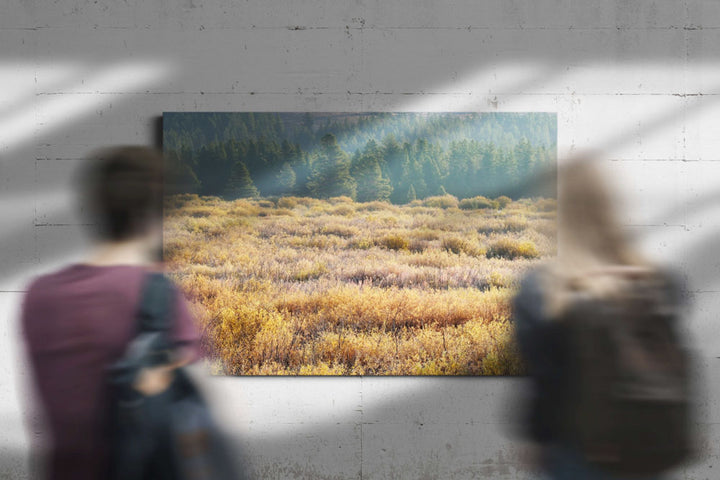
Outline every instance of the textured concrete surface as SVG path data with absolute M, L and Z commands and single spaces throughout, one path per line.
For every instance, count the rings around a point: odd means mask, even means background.
M 94 0 L 4 0 L 0 6 L 0 269 L 0 407 L 0 478 L 27 478 L 26 376 L 17 339 L 17 311 L 27 279 L 78 257 L 86 244 L 73 196 L 72 177 L 90 149 L 109 144 L 154 143 L 156 118 L 164 111 L 403 111 L 558 111 L 560 153 L 587 146 L 605 151 L 620 196 L 624 199 L 623 222 L 652 256 L 683 271 L 694 308 L 684 328 L 698 349 L 699 421 L 705 449 L 696 461 L 676 473 L 677 479 L 717 479 L 720 427 L 719 345 L 720 269 L 716 245 L 720 234 L 720 49 L 720 3 L 712 1 L 473 0 L 423 1 L 378 1 Z M 205 382 L 225 427 L 233 434 L 253 470 L 263 479 L 329 479 L 532 478 L 523 447 L 513 439 L 509 406 L 521 383 L 513 378 L 218 378 Z

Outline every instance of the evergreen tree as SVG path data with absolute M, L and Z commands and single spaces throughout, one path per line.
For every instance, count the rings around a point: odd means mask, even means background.
M 407 170 L 407 157 L 401 145 L 396 139 L 394 135 L 388 135 L 383 141 L 382 147 L 383 165 L 384 174 L 390 181 L 392 189 L 390 200 L 394 203 L 402 203 L 405 199 L 403 193 L 407 194 L 407 187 L 404 176 Z
M 501 153 L 497 150 L 494 144 L 489 143 L 483 145 L 482 151 L 481 166 L 478 182 L 483 196 L 494 197 L 498 195 L 499 186 L 501 169 L 500 160 Z
M 276 176 L 277 185 L 279 194 L 284 195 L 292 192 L 295 186 L 296 179 L 296 175 L 289 162 L 285 162 Z
M 518 182 L 518 171 L 516 159 L 512 150 L 503 150 L 501 157 L 501 163 L 499 167 L 499 172 L 500 181 L 498 182 L 497 195 L 505 194 L 513 198 L 517 198 L 518 193 L 516 190 Z
M 389 180 L 383 177 L 380 167 L 376 159 L 371 157 L 366 159 L 361 170 L 359 170 L 355 178 L 357 183 L 357 201 L 361 202 L 365 202 L 377 200 L 388 200 L 392 189 Z
M 425 137 L 418 139 L 413 146 L 412 177 L 411 183 L 415 186 L 418 197 L 423 198 L 429 196 L 436 195 L 440 184 L 440 173 L 432 157 L 431 146 Z
M 246 198 L 257 197 L 259 193 L 252 180 L 249 172 L 246 166 L 243 162 L 237 162 L 233 167 L 231 175 L 226 184 L 224 197 L 227 199 L 232 200 L 240 198 Z
M 355 199 L 356 191 L 356 184 L 350 173 L 350 163 L 347 154 L 340 148 L 334 135 L 326 134 L 321 138 L 319 150 L 316 158 L 313 163 L 313 169 L 311 177 L 308 182 L 308 186 L 313 195 L 319 198 L 327 198 L 339 196 L 347 196 Z
M 382 152 L 380 148 L 374 140 L 369 140 L 361 153 L 359 149 L 353 157 L 350 171 L 357 184 L 357 201 L 362 202 L 366 202 L 376 200 L 386 200 L 389 198 L 392 188 L 388 179 L 384 177 L 380 165 L 382 161 Z
M 310 196 L 311 193 L 308 187 L 308 184 L 312 169 L 311 168 L 311 164 L 307 154 L 304 152 L 300 154 L 300 159 L 292 165 L 293 170 L 295 174 L 295 186 L 293 194 L 300 196 Z
M 534 170 L 536 159 L 535 152 L 529 141 L 524 137 L 522 137 L 519 143 L 514 147 L 513 154 L 515 162 L 516 173 L 515 174 L 516 178 L 512 183 L 518 193 L 525 182 L 528 181 Z
M 422 165 L 415 159 L 411 159 L 409 165 L 407 178 L 411 185 L 414 185 L 416 194 L 419 198 L 424 198 L 430 195 L 427 190 L 422 169 Z
M 523 136 L 520 141 L 514 146 L 514 156 L 517 164 L 518 174 L 524 176 L 528 174 L 532 171 L 534 160 L 534 154 L 533 149 L 529 141 Z
M 166 154 L 166 192 L 170 194 L 181 193 L 196 193 L 200 187 L 200 183 L 192 169 L 187 163 L 183 162 L 180 156 L 176 152 L 172 151 Z
M 225 184 L 231 172 L 231 165 L 222 155 L 217 144 L 209 144 L 211 145 L 201 147 L 198 157 L 196 173 L 200 183 L 200 193 L 203 195 L 219 195 L 222 191 Z
M 415 190 L 413 185 L 411 184 L 408 190 L 407 195 L 406 203 L 410 203 L 413 201 L 417 199 Z

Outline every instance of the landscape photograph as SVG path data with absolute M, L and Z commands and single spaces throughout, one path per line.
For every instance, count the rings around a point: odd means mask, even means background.
M 284 112 L 169 112 L 163 114 L 163 147 L 167 163 L 163 254 L 170 276 L 180 285 L 203 333 L 203 347 L 213 373 L 223 375 L 521 375 L 525 372 L 514 341 L 510 301 L 524 272 L 556 253 L 556 187 L 552 173 L 556 163 L 557 118 L 555 113 L 434 113 L 412 112 L 344 113 Z

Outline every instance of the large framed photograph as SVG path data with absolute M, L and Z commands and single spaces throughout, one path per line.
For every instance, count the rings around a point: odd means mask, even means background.
M 556 163 L 557 118 L 555 113 L 457 113 L 173 112 L 163 114 L 163 147 L 168 161 L 164 226 L 164 257 L 174 279 L 181 285 L 202 328 L 206 350 L 214 372 L 225 375 L 516 375 L 524 372 L 514 341 L 510 299 L 523 273 L 556 251 L 556 209 L 554 177 L 548 174 Z

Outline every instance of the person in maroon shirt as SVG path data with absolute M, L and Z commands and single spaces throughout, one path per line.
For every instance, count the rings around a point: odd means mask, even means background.
M 160 269 L 163 165 L 162 155 L 155 150 L 143 147 L 120 147 L 101 152 L 93 158 L 82 179 L 85 199 L 98 231 L 98 246 L 84 261 L 37 278 L 30 284 L 22 308 L 22 327 L 48 441 L 47 451 L 39 454 L 46 464 L 39 469 L 48 479 L 106 479 L 109 455 L 105 427 L 109 399 L 106 378 L 106 368 L 121 356 L 136 331 L 136 315 L 145 273 Z M 143 370 L 134 387 L 146 395 L 159 394 L 171 383 L 173 368 L 199 357 L 199 335 L 183 296 L 177 292 L 171 336 L 178 348 L 178 364 Z

